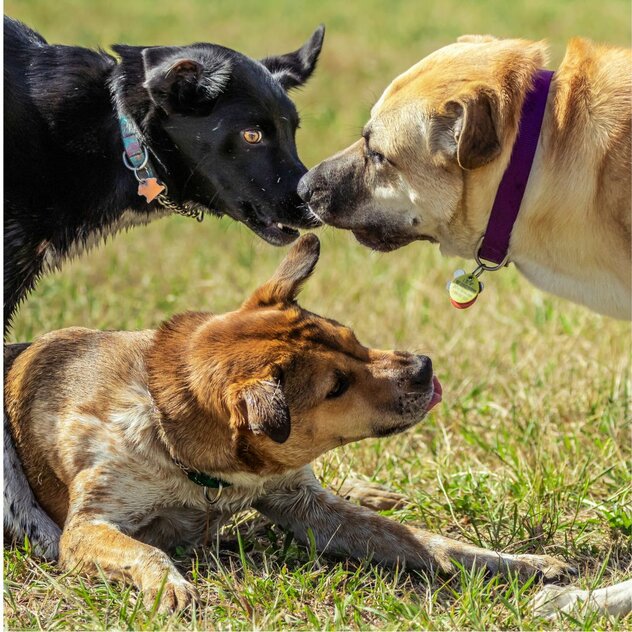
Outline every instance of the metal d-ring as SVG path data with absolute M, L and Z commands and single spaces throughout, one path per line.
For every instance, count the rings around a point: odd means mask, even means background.
M 504 258 L 499 264 L 491 266 L 491 265 L 482 262 L 479 254 L 485 235 L 483 235 L 479 240 L 476 248 L 474 257 L 476 262 L 478 265 L 477 271 L 480 270 L 479 274 L 485 271 L 494 271 L 499 269 L 505 266 L 509 259 L 508 253 Z
M 222 483 L 220 482 L 218 487 L 217 490 L 218 490 L 216 495 L 214 499 L 209 498 L 209 487 L 204 486 L 204 496 L 207 502 L 212 505 L 217 503 L 222 495 L 223 487 Z
M 136 172 L 142 170 L 147 164 L 149 159 L 147 147 L 143 146 L 144 157 L 142 164 L 138 167 L 134 167 L 130 162 L 126 152 L 124 151 L 122 155 L 124 164 L 129 170 L 133 171 L 138 180 Z

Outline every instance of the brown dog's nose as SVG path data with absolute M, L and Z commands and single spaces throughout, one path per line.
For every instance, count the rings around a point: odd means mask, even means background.
M 311 189 L 310 184 L 310 172 L 306 172 L 302 177 L 298 184 L 297 191 L 298 195 L 305 203 L 309 203 L 313 193 L 312 187 Z
M 414 372 L 410 379 L 411 385 L 416 388 L 423 389 L 429 387 L 432 382 L 433 372 L 432 362 L 429 357 L 422 355 L 416 356 L 418 362 Z

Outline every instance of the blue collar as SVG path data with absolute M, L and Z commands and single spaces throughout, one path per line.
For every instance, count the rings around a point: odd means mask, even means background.
M 182 207 L 169 199 L 167 185 L 158 178 L 149 156 L 149 151 L 143 140 L 142 134 L 131 117 L 123 113 L 118 109 L 118 117 L 124 150 L 122 157 L 125 166 L 132 171 L 138 183 L 138 196 L 144 196 L 148 204 L 155 200 L 160 206 L 183 216 L 195 218 L 198 222 L 202 222 L 204 218 L 204 208 L 199 206 L 185 203 Z
M 148 149 L 143 143 L 135 124 L 126 115 L 119 115 L 119 122 L 124 147 L 123 160 L 126 167 L 132 171 L 139 184 L 138 189 L 138 195 L 145 197 L 148 204 L 157 198 L 160 203 L 162 195 L 166 195 L 166 187 L 157 177 L 149 156 Z

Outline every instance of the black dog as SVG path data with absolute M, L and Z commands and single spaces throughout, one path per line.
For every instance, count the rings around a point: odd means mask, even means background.
M 322 45 L 324 28 L 320 26 L 304 46 L 293 53 L 257 61 L 222 46 L 204 43 L 181 47 L 112 46 L 120 61 L 105 53 L 72 46 L 48 45 L 42 37 L 18 21 L 4 17 L 5 200 L 4 253 L 4 322 L 5 332 L 19 304 L 45 270 L 59 266 L 67 256 L 124 227 L 147 222 L 172 211 L 201 218 L 205 210 L 241 221 L 269 243 L 283 246 L 299 235 L 293 228 L 308 228 L 320 224 L 296 194 L 297 183 L 306 170 L 297 155 L 294 136 L 298 123 L 297 111 L 285 91 L 304 83 L 313 72 Z

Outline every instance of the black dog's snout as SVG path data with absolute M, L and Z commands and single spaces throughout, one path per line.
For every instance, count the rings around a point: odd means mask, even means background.
M 297 191 L 298 195 L 305 203 L 309 203 L 313 193 L 312 187 L 311 189 L 310 185 L 310 174 L 308 171 L 301 179 L 298 184 Z
M 433 370 L 431 358 L 421 355 L 417 355 L 418 363 L 412 376 L 411 377 L 411 385 L 418 388 L 426 388 L 430 386 L 433 375 Z

